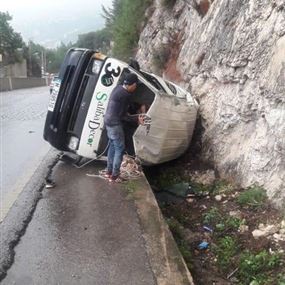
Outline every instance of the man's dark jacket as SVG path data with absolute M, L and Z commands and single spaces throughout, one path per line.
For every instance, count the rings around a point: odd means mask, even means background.
M 128 110 L 129 102 L 131 95 L 122 85 L 117 85 L 114 89 L 111 94 L 105 115 L 104 119 L 105 125 L 110 126 L 118 125 L 123 123 L 121 122 L 125 120 L 128 121 L 127 110 Z

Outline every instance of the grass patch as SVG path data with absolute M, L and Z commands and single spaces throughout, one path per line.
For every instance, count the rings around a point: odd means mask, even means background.
M 215 253 L 217 259 L 217 263 L 219 267 L 222 271 L 226 271 L 231 264 L 234 256 L 237 254 L 238 250 L 238 244 L 235 238 L 234 238 L 230 236 L 226 236 L 221 238 L 220 238 L 217 243 L 213 248 L 214 253 Z
M 191 249 L 190 247 L 184 239 L 184 235 L 183 230 L 184 232 L 184 228 L 175 218 L 171 217 L 173 218 L 166 219 L 166 221 L 173 236 L 182 255 L 189 269 L 192 267 L 192 258 Z
M 255 185 L 248 187 L 244 192 L 240 193 L 237 199 L 237 201 L 240 206 L 243 206 L 251 208 L 259 208 L 263 206 L 267 198 L 266 193 L 266 192 L 262 187 Z
M 168 223 L 169 228 L 173 235 L 176 241 L 178 240 L 182 240 L 183 238 L 183 227 L 174 217 L 166 219 L 167 225 Z
M 224 180 L 217 180 L 213 185 L 212 190 L 213 194 L 228 194 L 233 192 L 234 190 L 234 186 L 230 183 Z
M 218 209 L 219 208 L 213 207 L 210 210 L 203 215 L 203 223 L 208 225 L 212 225 L 212 226 L 218 223 L 222 220 L 222 216 Z
M 137 190 L 137 186 L 135 181 L 129 180 L 125 183 L 124 184 L 124 189 L 127 193 L 129 198 L 130 197 L 131 197 L 136 190 Z
M 251 284 L 251 282 L 255 281 L 255 284 L 262 285 L 271 284 L 275 284 L 274 279 L 276 280 L 275 276 L 271 276 L 271 270 L 277 268 L 283 264 L 280 254 L 276 253 L 270 254 L 264 250 L 256 254 L 251 253 L 247 251 L 242 254 L 240 258 L 239 264 L 238 277 L 240 281 L 240 284 Z M 282 284 L 284 281 L 284 276 L 279 277 L 277 276 L 279 280 L 277 284 Z

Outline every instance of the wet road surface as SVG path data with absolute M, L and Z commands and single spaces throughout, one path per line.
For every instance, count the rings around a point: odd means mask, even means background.
M 20 193 L 35 171 L 50 148 L 49 144 L 44 141 L 42 137 L 44 124 L 49 96 L 49 87 L 41 87 L 39 88 L 24 89 L 0 93 L 1 126 L 0 137 L 0 156 L 1 166 L 0 172 L 1 190 L 1 212 L 0 221 L 4 219 L 8 211 Z
M 117 185 L 109 184 L 102 178 L 86 176 L 87 173 L 93 174 L 98 172 L 98 164 L 86 166 L 81 170 L 61 162 L 55 168 L 53 173 L 57 186 L 53 189 L 43 189 L 43 197 L 38 203 L 32 219 L 19 243 L 15 248 L 15 257 L 13 265 L 8 271 L 7 276 L 0 284 L 9 285 L 47 284 L 51 285 L 60 284 L 129 285 L 149 285 L 156 284 L 148 260 L 137 213 L 133 201 L 127 197 L 127 192 Z

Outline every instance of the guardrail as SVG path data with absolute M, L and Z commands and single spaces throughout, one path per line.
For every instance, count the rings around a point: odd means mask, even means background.
M 10 77 L 6 77 L 4 78 L 0 78 L 0 92 L 5 91 L 13 90 L 15 89 L 30 88 L 34 87 L 47 86 L 48 84 L 48 79 L 46 78 L 24 78 Z

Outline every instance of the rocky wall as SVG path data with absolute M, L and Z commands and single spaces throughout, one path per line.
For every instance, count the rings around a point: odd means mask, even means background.
M 168 8 L 161 4 L 163 0 L 156 0 L 150 18 L 141 35 L 137 57 L 143 68 L 157 72 L 162 68 L 164 76 L 183 85 L 190 90 L 200 103 L 200 112 L 204 129 L 202 136 L 203 148 L 202 154 L 205 159 L 212 161 L 223 178 L 232 179 L 237 183 L 244 187 L 257 183 L 265 188 L 269 197 L 279 206 L 284 205 L 285 199 L 285 0 L 187 0 L 177 0 L 174 7 Z

